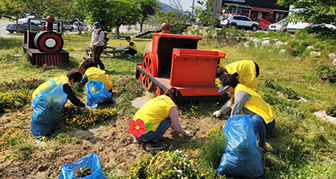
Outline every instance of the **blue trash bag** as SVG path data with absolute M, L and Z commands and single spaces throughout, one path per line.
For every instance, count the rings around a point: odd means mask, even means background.
M 31 122 L 30 128 L 33 134 L 42 142 L 42 136 L 47 136 L 51 134 L 59 124 L 61 120 L 67 98 L 67 94 L 63 92 L 63 83 L 57 85 L 55 80 L 49 80 L 45 89 L 41 90 L 34 99 L 33 104 L 33 114 Z
M 94 80 L 91 80 L 87 82 L 85 89 L 87 96 L 86 105 L 96 108 L 98 105 L 98 104 L 106 102 L 113 102 L 112 95 L 112 93 L 108 92 L 105 88 L 105 86 L 103 82 Z
M 217 174 L 224 175 L 231 177 L 238 177 L 257 178 L 262 177 L 263 173 L 264 173 L 261 160 L 261 156 L 255 140 L 255 135 L 250 116 L 248 115 L 235 115 L 226 121 L 223 131 L 226 137 L 227 141 L 225 149 L 219 166 L 216 172 Z
M 102 171 L 102 168 L 100 164 L 99 157 L 97 154 L 93 153 L 90 154 L 81 158 L 74 162 L 69 164 L 63 165 L 61 169 L 61 173 L 59 177 L 59 179 L 72 179 L 74 178 L 74 174 L 81 168 L 86 166 L 90 168 L 91 172 L 92 171 L 94 172 L 90 175 L 83 178 L 84 179 L 106 179 L 106 177 Z

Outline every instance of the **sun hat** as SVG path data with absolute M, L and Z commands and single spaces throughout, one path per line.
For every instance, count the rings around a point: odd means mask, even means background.
M 99 22 L 97 20 L 94 24 L 94 28 L 96 28 L 96 29 L 100 27 L 101 26 Z

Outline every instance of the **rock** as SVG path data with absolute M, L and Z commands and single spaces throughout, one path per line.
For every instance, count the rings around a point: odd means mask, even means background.
M 262 41 L 259 39 L 253 39 L 252 41 L 256 43 L 260 43 Z
M 314 47 L 312 46 L 307 46 L 309 47 L 305 48 L 309 50 L 310 49 L 314 49 Z
M 263 41 L 262 42 L 262 46 L 269 46 L 270 45 L 270 41 L 269 40 L 265 40 Z
M 329 56 L 329 59 L 334 59 L 336 56 L 334 53 L 331 53 L 327 56 Z
M 276 47 L 279 48 L 283 45 L 284 45 L 284 43 L 280 41 L 276 42 Z
M 283 54 L 287 51 L 285 49 L 281 49 L 279 52 L 279 54 Z
M 321 52 L 312 51 L 311 53 L 310 51 L 310 55 L 313 56 L 321 56 Z
M 248 44 L 248 42 L 245 42 L 244 45 L 245 48 L 249 47 Z
M 289 42 L 285 42 L 284 45 L 287 45 L 288 43 Z
M 24 55 L 20 54 L 15 54 L 12 56 L 16 57 L 20 57 Z
M 336 58 L 335 58 L 332 63 L 335 67 L 336 65 Z
M 317 111 L 319 112 L 314 112 L 314 115 L 318 117 L 323 119 L 324 120 L 329 122 L 335 125 L 336 125 L 336 117 L 334 117 L 327 115 L 325 111 Z

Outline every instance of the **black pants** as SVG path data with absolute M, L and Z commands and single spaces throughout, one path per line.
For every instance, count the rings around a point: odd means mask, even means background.
M 105 67 L 103 63 L 101 62 L 100 57 L 103 52 L 104 48 L 104 46 L 97 46 L 94 50 L 93 54 L 94 58 L 95 65 L 98 66 L 99 64 L 100 69 L 103 70 L 105 69 Z
M 131 48 L 128 48 L 130 49 L 124 52 L 126 54 L 132 55 L 132 56 L 137 53 L 137 51 Z

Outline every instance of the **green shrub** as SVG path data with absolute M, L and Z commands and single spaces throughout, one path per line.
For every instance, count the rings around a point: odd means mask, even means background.
M 297 92 L 289 88 L 286 88 L 283 92 L 287 97 L 287 99 L 292 99 L 296 100 L 300 99 L 300 98 Z
M 288 41 L 288 43 L 286 47 L 286 50 L 290 52 L 292 56 L 296 56 L 300 55 L 306 50 L 306 46 L 302 45 L 299 41 L 295 40 L 292 40 Z
M 274 81 L 275 80 L 270 79 L 266 79 L 265 82 L 265 86 L 269 88 L 273 89 L 277 91 L 283 91 L 283 88 Z
M 333 69 L 332 67 L 325 65 L 322 64 L 318 66 L 316 70 L 319 77 L 320 78 L 323 80 L 326 80 L 331 83 L 335 83 L 336 81 L 336 69 Z
M 157 153 L 156 155 L 152 156 L 147 156 L 137 161 L 132 164 L 128 173 L 128 179 L 136 179 L 141 178 L 146 179 L 153 178 L 190 178 L 195 179 L 204 178 L 203 173 L 199 172 L 196 166 L 192 160 L 189 160 L 189 157 L 180 151 L 176 150 L 177 151 L 169 152 L 171 151 Z
M 336 105 L 332 105 L 334 106 L 329 107 L 326 112 L 329 116 L 336 117 Z

